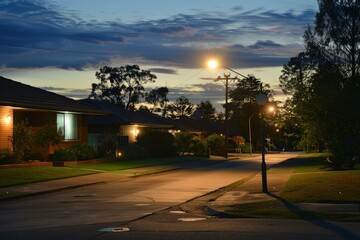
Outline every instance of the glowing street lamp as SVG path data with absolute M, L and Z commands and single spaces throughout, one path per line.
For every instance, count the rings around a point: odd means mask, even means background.
M 228 158 L 228 113 L 228 85 L 229 81 L 233 81 L 238 79 L 236 75 L 234 78 L 230 78 L 230 73 L 228 74 L 224 74 L 224 78 L 221 78 L 220 76 L 214 81 L 224 80 L 225 90 L 225 127 L 226 125 L 225 134 L 225 158 Z M 208 68 L 214 69 L 218 68 L 218 61 L 217 61 L 213 59 L 207 62 Z M 233 72 L 243 77 L 245 77 L 245 76 L 227 67 L 222 67 Z

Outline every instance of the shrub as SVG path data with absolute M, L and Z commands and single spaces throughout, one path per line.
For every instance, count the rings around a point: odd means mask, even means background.
M 68 150 L 70 149 L 62 149 L 64 148 L 55 150 L 54 155 L 53 153 L 52 160 L 55 161 L 73 161 L 77 160 L 76 157 L 75 153 L 71 151 Z
M 207 150 L 206 146 L 203 142 L 202 143 L 198 137 L 194 137 L 192 140 L 191 152 L 194 153 L 195 156 L 206 156 L 207 154 Z
M 206 140 L 206 146 L 211 149 L 211 154 L 222 156 L 225 154 L 225 138 L 226 137 L 215 134 L 213 134 L 209 136 L 208 137 Z
M 55 150 L 53 157 L 52 155 L 52 160 L 55 161 L 71 161 L 86 160 L 91 159 L 96 157 L 96 153 L 94 149 L 89 145 L 85 144 L 81 144 L 79 145 L 75 145 L 67 148 L 63 148 Z
M 93 148 L 93 147 L 87 144 L 79 144 L 81 145 L 77 145 L 70 147 L 69 146 L 69 151 L 71 151 L 75 154 L 76 158 L 76 160 L 85 160 L 92 159 L 96 157 L 96 152 Z
M 49 151 L 49 147 L 60 143 L 63 138 L 63 135 L 61 130 L 57 128 L 57 124 L 53 122 L 51 122 L 46 125 L 34 133 L 34 144 L 37 148 L 40 155 L 41 160 L 48 160 Z
M 102 156 L 115 156 L 116 152 L 116 145 L 117 135 L 113 133 L 109 132 L 104 132 L 100 134 L 98 138 L 98 143 L 97 150 L 99 155 Z
M 184 155 L 184 153 L 187 153 L 192 152 L 192 148 L 191 150 L 193 144 L 194 134 L 187 132 L 179 132 L 175 134 L 174 139 L 174 146 L 177 151 L 180 155 Z
M 167 157 L 174 156 L 176 155 L 176 151 L 173 145 L 174 143 L 174 139 L 173 135 L 167 132 L 152 130 L 154 131 L 148 131 L 142 134 L 137 137 L 138 147 L 143 148 L 148 152 L 150 157 Z
M 27 121 L 14 125 L 13 136 L 11 139 L 12 145 L 13 143 L 14 157 L 14 162 L 20 162 L 24 160 L 26 155 L 29 155 L 33 146 L 33 134 L 31 128 L 28 123 Z
M 127 160 L 135 160 L 149 158 L 149 153 L 144 147 L 138 146 L 140 145 L 136 142 L 128 144 L 125 148 L 124 148 L 122 153 L 122 157 Z
M 180 155 L 184 155 L 186 153 L 190 153 L 198 156 L 202 156 L 206 155 L 206 150 L 205 145 L 201 142 L 199 138 L 194 135 L 193 133 L 185 132 L 180 132 L 175 134 L 174 141 L 174 146 L 177 151 Z
M 7 164 L 14 163 L 14 156 L 12 152 L 9 148 L 1 148 L 0 151 L 0 164 Z

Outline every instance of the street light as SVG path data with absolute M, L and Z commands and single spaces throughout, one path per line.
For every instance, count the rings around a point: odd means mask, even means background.
M 224 74 L 224 76 L 223 78 L 219 76 L 219 77 L 216 78 L 215 81 L 224 80 L 225 90 L 225 127 L 226 125 L 225 134 L 225 158 L 228 158 L 228 113 L 228 87 L 229 81 L 232 82 L 230 81 L 238 80 L 237 76 L 230 78 L 230 74 Z M 212 59 L 207 62 L 209 68 L 214 69 L 218 67 L 218 63 L 217 61 Z M 233 72 L 243 77 L 245 77 L 245 76 L 241 74 L 230 68 L 226 67 L 222 67 Z
M 262 152 L 262 163 L 261 167 L 262 173 L 262 190 L 265 194 L 266 193 L 268 192 L 267 185 L 266 164 L 265 159 L 265 145 L 264 122 L 263 113 L 264 105 L 268 102 L 268 98 L 266 94 L 262 93 L 261 93 L 256 97 L 256 101 L 261 107 L 261 132 Z M 262 91 L 262 86 L 261 89 Z

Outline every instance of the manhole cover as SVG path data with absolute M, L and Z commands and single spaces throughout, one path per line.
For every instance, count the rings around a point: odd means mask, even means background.
M 184 214 L 187 212 L 181 211 L 170 211 L 170 213 L 175 214 Z
M 187 222 L 202 221 L 207 219 L 205 218 L 197 217 L 199 218 L 194 217 L 190 218 L 192 217 L 188 218 L 178 218 L 179 221 Z
M 96 231 L 103 232 L 125 232 L 130 231 L 130 229 L 125 227 L 110 227 L 106 228 L 103 228 Z

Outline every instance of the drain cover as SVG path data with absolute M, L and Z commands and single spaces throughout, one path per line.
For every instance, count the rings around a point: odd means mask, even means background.
M 125 232 L 130 231 L 130 229 L 125 227 L 110 227 L 106 228 L 103 228 L 96 231 L 103 232 Z
M 149 206 L 151 204 L 135 204 L 135 206 Z
M 206 220 L 206 218 L 196 217 L 198 218 L 194 217 L 190 218 L 192 217 L 188 218 L 178 218 L 179 221 L 188 222 L 201 221 Z

